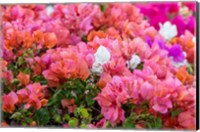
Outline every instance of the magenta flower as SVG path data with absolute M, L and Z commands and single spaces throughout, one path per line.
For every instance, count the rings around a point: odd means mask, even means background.
M 194 1 L 192 2 L 183 2 L 182 4 L 188 7 L 190 11 L 191 10 L 193 12 L 197 11 L 196 10 L 196 2 Z
M 175 24 L 177 27 L 178 34 L 179 36 L 185 33 L 185 30 L 189 30 L 190 32 L 194 34 L 195 27 L 196 21 L 195 23 L 195 18 L 192 16 L 185 18 L 182 17 L 184 16 L 179 15 L 177 16 L 171 20 L 172 24 Z
M 174 59 L 174 61 L 178 62 L 182 62 L 185 58 L 185 57 L 182 50 L 180 45 L 176 44 L 172 46 L 169 50 L 169 54 L 168 55 L 173 57 Z

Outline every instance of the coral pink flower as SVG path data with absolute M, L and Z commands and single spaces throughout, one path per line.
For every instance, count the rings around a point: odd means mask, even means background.
M 129 96 L 127 92 L 127 88 L 124 86 L 122 81 L 120 77 L 116 76 L 114 76 L 110 83 L 107 84 L 105 88 L 103 88 L 100 94 L 95 98 L 101 107 L 102 108 L 101 111 L 105 118 L 106 119 L 110 120 L 113 123 L 119 123 L 120 121 L 124 121 L 124 111 L 120 108 L 121 106 L 121 104 L 126 103 Z
M 185 112 L 181 112 L 178 117 L 178 121 L 181 126 L 187 129 L 195 129 L 196 127 L 196 119 L 194 115 L 193 116 L 193 112 L 189 111 L 183 111 Z
M 111 75 L 109 75 L 109 74 L 104 72 L 103 74 L 102 72 L 100 79 L 97 83 L 97 87 L 98 86 L 102 88 L 105 87 L 108 82 L 111 81 L 112 77 L 111 79 Z
M 49 66 L 46 70 L 42 71 L 44 72 L 42 73 L 47 80 L 50 86 L 56 86 L 61 83 L 63 83 L 69 79 L 70 78 L 79 78 L 83 80 L 87 78 L 89 75 L 89 71 L 87 62 L 85 61 L 87 57 L 88 56 L 84 53 L 79 53 L 77 49 L 73 46 L 70 48 L 60 48 L 53 50 L 47 51 L 46 55 L 50 54 L 50 58 L 46 59 L 49 61 L 50 61 Z M 80 61 L 81 60 L 83 61 Z
M 39 109 L 43 106 L 47 104 L 47 100 L 45 98 L 44 100 L 44 95 L 43 91 L 46 86 L 39 85 L 41 84 L 39 83 L 35 83 L 33 84 L 29 84 L 26 88 L 25 90 L 27 90 L 28 96 L 27 102 L 26 103 L 24 107 L 26 109 L 30 108 L 31 107 L 35 107 L 33 108 Z M 24 98 L 27 96 L 23 94 L 27 94 L 26 93 L 25 91 L 21 91 L 17 94 L 19 94 L 19 96 Z
M 10 93 L 6 95 L 5 93 L 2 98 L 3 102 L 2 109 L 4 112 L 14 113 L 13 112 L 15 109 L 15 105 L 18 101 L 18 97 L 17 97 L 16 93 L 14 93 L 13 91 L 11 92 Z
M 40 43 L 41 42 L 44 40 L 44 34 L 41 30 L 37 30 L 33 32 L 34 42 Z
M 26 105 L 23 107 L 26 109 L 30 109 L 28 108 L 33 107 L 37 109 L 37 110 L 41 108 L 41 104 L 40 100 L 39 100 L 37 95 L 33 94 L 32 94 L 30 95 L 29 96 L 28 101 Z
M 112 106 L 114 107 L 106 108 L 102 108 L 102 112 L 104 115 L 105 119 L 110 120 L 112 124 L 117 123 L 121 122 L 119 121 L 124 121 L 125 117 L 124 116 L 124 110 L 116 106 Z
M 6 81 L 7 85 L 8 84 L 13 80 L 13 75 L 11 71 L 6 71 L 4 72 L 3 73 L 3 77 Z
M 9 126 L 6 121 L 2 121 L 4 122 L 1 122 L 1 127 L 8 127 Z
M 106 128 L 106 120 L 104 118 L 102 119 L 98 122 L 96 124 L 97 127 L 100 128 Z
M 22 103 L 29 101 L 28 100 L 29 95 L 28 94 L 27 89 L 21 89 L 17 91 L 17 95 L 19 99 L 19 102 Z
M 77 106 L 74 104 L 74 99 L 63 99 L 62 101 L 61 99 L 61 103 L 63 108 L 68 108 L 68 112 L 70 113 L 73 113 Z
M 172 108 L 172 103 L 168 96 L 167 96 L 163 98 L 159 97 L 154 97 L 153 102 L 154 102 L 152 107 L 154 110 L 159 112 L 163 114 L 167 113 L 168 109 L 171 108 Z
M 90 41 L 91 41 L 97 36 L 100 38 L 105 38 L 106 36 L 106 34 L 102 31 L 98 31 L 92 30 L 87 37 L 87 40 Z
M 193 76 L 188 73 L 186 69 L 186 66 L 184 66 L 180 68 L 176 74 L 176 77 L 184 84 L 189 84 L 193 82 Z
M 103 65 L 104 71 L 105 72 L 110 74 L 111 75 L 129 75 L 127 76 L 131 75 L 131 73 L 126 66 L 126 64 L 125 60 L 121 57 L 122 58 L 117 58 L 113 59 L 115 58 L 112 59 L 107 63 Z
M 30 75 L 26 74 L 22 72 L 20 72 L 17 77 L 17 78 L 20 82 L 20 85 L 27 85 L 30 81 Z
M 54 47 L 55 46 L 57 42 L 57 38 L 55 34 L 53 33 L 45 33 L 44 36 L 44 43 L 45 47 L 50 48 Z
M 146 82 L 141 86 L 140 91 L 142 97 L 147 100 L 151 99 L 154 95 L 154 89 L 152 85 L 147 82 Z

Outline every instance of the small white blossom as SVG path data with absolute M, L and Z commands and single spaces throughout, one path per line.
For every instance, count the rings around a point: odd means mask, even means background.
M 97 51 L 94 55 L 95 57 L 95 61 L 92 67 L 92 70 L 90 71 L 97 73 L 102 73 L 103 71 L 103 64 L 104 64 L 109 61 L 111 57 L 110 53 L 106 47 L 102 46 L 100 46 Z
M 49 5 L 48 7 L 47 5 L 46 11 L 47 9 L 47 14 L 50 15 L 54 10 L 53 6 Z
M 182 62 L 178 62 L 172 61 L 173 65 L 178 68 L 182 67 L 180 66 L 188 65 L 189 64 L 186 59 Z
M 128 68 L 133 69 L 135 69 L 138 65 L 139 64 L 141 63 L 141 60 L 139 56 L 135 54 L 133 55 L 132 56 L 132 57 L 130 61 L 128 61 L 127 65 L 128 63 Z
M 173 25 L 168 21 L 163 24 L 165 25 L 159 24 L 160 26 L 159 34 L 163 36 L 166 40 L 169 40 L 176 36 L 178 33 L 177 34 L 177 29 L 176 25 Z

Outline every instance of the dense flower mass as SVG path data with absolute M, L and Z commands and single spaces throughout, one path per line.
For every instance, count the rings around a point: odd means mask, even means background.
M 114 3 L 94 4 L 90 3 L 43 5 L 5 5 L 1 6 L 2 20 L 2 38 L 3 42 L 1 54 L 0 66 L 1 70 L 0 75 L 2 82 L 3 89 L 2 102 L 3 120 L 1 123 L 1 127 L 14 126 L 27 126 L 34 127 L 45 126 L 71 128 L 115 128 L 158 129 L 185 129 L 194 130 L 196 127 L 196 112 L 195 108 L 196 96 L 196 79 L 195 70 L 196 66 L 195 59 L 196 48 L 195 15 L 195 2 L 178 2 L 168 3 L 165 2 L 161 3 Z

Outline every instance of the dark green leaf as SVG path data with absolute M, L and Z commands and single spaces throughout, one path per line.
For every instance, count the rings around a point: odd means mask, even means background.
M 82 39 L 82 41 L 87 42 L 87 36 L 83 36 Z
M 60 89 L 56 91 L 53 96 L 48 102 L 47 106 L 50 106 L 57 103 L 61 103 L 60 102 L 62 98 L 62 95 L 61 94 L 62 90 Z
M 107 128 L 111 127 L 111 123 L 108 121 L 106 121 L 106 128 Z
M 92 105 L 96 102 L 92 99 L 95 97 L 90 94 L 89 93 L 86 97 L 86 101 L 89 107 L 90 106 Z
M 136 68 L 137 69 L 138 69 L 142 70 L 143 68 L 144 63 L 143 62 L 139 64 Z
M 124 123 L 123 126 L 123 128 L 135 128 L 134 121 L 132 119 L 128 118 L 127 118 Z
M 37 111 L 36 112 L 34 116 L 33 115 L 33 120 L 35 120 L 36 121 L 38 125 L 42 125 L 43 126 L 47 125 L 50 119 L 50 115 L 47 109 L 42 108 Z
M 178 115 L 180 115 L 178 114 L 182 112 L 182 110 L 181 109 L 177 109 L 171 112 L 171 116 L 172 118 Z
M 101 4 L 100 7 L 100 8 L 103 13 L 106 9 L 106 4 Z
M 160 129 L 162 126 L 162 120 L 160 118 L 156 118 L 155 121 L 155 128 Z

